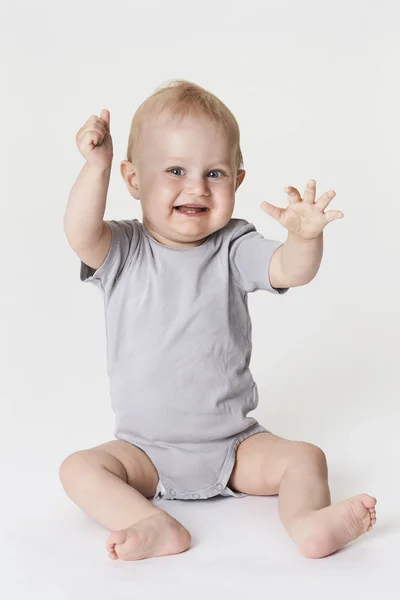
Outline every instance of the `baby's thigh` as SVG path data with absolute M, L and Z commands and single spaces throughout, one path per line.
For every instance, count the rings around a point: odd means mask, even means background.
M 274 495 L 279 493 L 280 483 L 285 472 L 288 467 L 294 467 L 298 470 L 302 465 L 319 464 L 322 470 L 325 463 L 325 455 L 319 448 L 312 444 L 305 442 L 288 440 L 268 432 L 264 432 L 253 435 L 241 443 L 237 449 L 235 465 L 228 483 L 229 487 L 241 492 L 257 495 Z
M 76 454 L 84 457 L 86 461 L 91 462 L 106 469 L 114 474 L 143 495 L 144 497 L 149 498 L 155 494 L 159 478 L 157 470 L 150 459 L 145 452 L 127 441 L 116 439 L 85 450 L 78 451 Z

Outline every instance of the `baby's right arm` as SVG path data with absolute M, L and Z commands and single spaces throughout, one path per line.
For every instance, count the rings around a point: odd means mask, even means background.
M 103 220 L 111 171 L 113 152 L 112 141 L 109 129 L 109 111 L 104 109 L 101 113 L 100 119 L 95 116 L 90 117 L 77 134 L 76 139 L 79 150 L 87 161 L 80 173 L 71 190 L 64 218 L 64 229 L 69 245 L 83 262 L 96 270 L 104 261 L 108 253 L 111 242 L 111 231 L 107 223 Z

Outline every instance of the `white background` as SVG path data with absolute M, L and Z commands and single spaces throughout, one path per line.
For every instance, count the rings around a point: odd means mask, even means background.
M 399 426 L 399 263 L 400 9 L 396 1 L 223 1 L 27 2 L 2 2 L 0 9 L 1 79 L 3 83 L 1 125 L 1 403 L 0 588 L 9 599 L 166 598 L 303 598 L 398 597 L 397 576 L 400 536 L 398 462 L 400 457 Z M 378 497 L 378 521 L 373 531 L 335 555 L 315 562 L 301 557 L 279 522 L 276 497 L 160 503 L 191 530 L 195 546 L 182 555 L 131 563 L 110 561 L 104 548 L 108 532 L 93 522 L 68 499 L 58 478 L 58 468 L 67 454 L 113 439 L 114 419 L 108 394 L 103 303 L 97 288 L 79 282 L 80 261 L 67 244 L 62 223 L 69 192 L 83 164 L 74 136 L 89 116 L 109 108 L 115 154 L 105 219 L 141 218 L 140 204 L 129 195 L 118 169 L 126 150 L 131 119 L 138 105 L 160 85 L 175 77 L 192 80 L 221 97 L 239 121 L 247 177 L 238 191 L 234 215 L 254 223 L 263 236 L 285 241 L 287 231 L 260 209 L 261 200 L 286 207 L 285 185 L 294 185 L 302 195 L 308 178 L 317 180 L 317 197 L 332 188 L 337 194 L 329 208 L 343 211 L 345 217 L 326 226 L 324 256 L 319 274 L 309 285 L 291 290 L 284 297 L 261 292 L 249 296 L 254 346 L 251 367 L 260 391 L 260 405 L 253 415 L 279 436 L 313 442 L 323 448 L 328 458 L 333 502 L 364 491 Z

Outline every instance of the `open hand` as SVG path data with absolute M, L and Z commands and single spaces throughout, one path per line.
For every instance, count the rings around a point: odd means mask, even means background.
M 325 193 L 315 202 L 316 190 L 316 180 L 310 179 L 306 186 L 303 199 L 297 189 L 291 186 L 284 188 L 288 195 L 289 206 L 285 209 L 283 209 L 272 205 L 265 201 L 260 204 L 261 208 L 270 216 L 274 218 L 289 231 L 306 239 L 311 239 L 319 236 L 326 225 L 333 220 L 343 218 L 343 212 L 331 210 L 325 213 L 324 211 L 336 194 L 335 191 L 331 190 Z

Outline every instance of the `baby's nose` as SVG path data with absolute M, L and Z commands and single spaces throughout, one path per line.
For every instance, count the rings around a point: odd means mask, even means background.
M 208 195 L 209 191 L 208 182 L 206 178 L 200 177 L 195 177 L 188 180 L 185 187 L 185 191 L 189 194 L 198 195 Z

